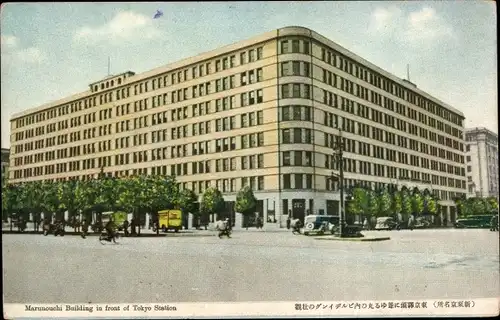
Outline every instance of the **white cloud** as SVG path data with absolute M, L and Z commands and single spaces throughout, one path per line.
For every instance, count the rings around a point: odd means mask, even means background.
M 85 26 L 78 30 L 74 35 L 73 39 L 77 42 L 91 42 L 96 43 L 102 41 L 118 41 L 135 40 L 143 38 L 150 39 L 158 37 L 160 33 L 156 27 L 152 18 L 132 11 L 121 11 L 107 23 L 97 27 Z
M 387 31 L 392 29 L 396 27 L 397 23 L 395 21 L 399 20 L 403 12 L 398 8 L 394 6 L 389 6 L 391 7 L 385 8 L 378 7 L 372 14 L 371 25 L 371 29 L 375 31 Z
M 437 15 L 436 11 L 432 8 L 424 7 L 419 11 L 410 13 L 407 20 L 407 28 L 405 33 L 409 41 L 416 42 L 430 41 L 445 37 L 453 37 L 453 30 L 442 18 Z
M 450 39 L 454 37 L 453 30 L 449 24 L 441 17 L 437 13 L 433 8 L 427 7 L 423 7 L 418 11 L 412 12 L 407 15 L 403 14 L 402 10 L 395 6 L 385 7 L 387 8 L 379 7 L 372 11 L 370 27 L 369 31 L 390 36 L 392 39 L 401 43 L 420 46 L 430 44 L 439 39 L 446 38 Z
M 10 35 L 1 35 L 1 44 L 2 48 L 1 53 L 2 59 L 2 63 L 11 64 L 15 64 L 20 62 L 25 63 L 39 63 L 45 59 L 45 55 L 40 49 L 36 47 L 20 48 L 19 44 L 19 40 L 17 37 Z
M 9 49 L 16 48 L 18 44 L 18 38 L 14 36 L 8 35 L 1 35 L 1 46 L 7 49 Z

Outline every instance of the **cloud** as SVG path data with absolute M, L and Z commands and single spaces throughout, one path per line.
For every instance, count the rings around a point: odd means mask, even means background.
M 369 32 L 374 33 L 383 34 L 400 43 L 419 46 L 433 44 L 437 39 L 447 38 L 449 39 L 454 38 L 453 30 L 449 24 L 441 17 L 437 13 L 433 8 L 427 7 L 423 7 L 419 10 L 405 15 L 402 10 L 395 6 L 388 7 L 378 7 L 372 12 Z
M 18 38 L 14 36 L 10 35 L 1 35 L 1 41 L 2 51 L 1 49 L 2 62 L 7 64 L 7 65 L 21 62 L 30 64 L 35 63 L 39 63 L 44 60 L 46 56 L 40 49 L 36 47 L 20 48 L 20 42 Z
M 108 41 L 115 42 L 131 40 L 137 40 L 145 38 L 150 39 L 158 37 L 160 32 L 155 25 L 155 20 L 151 17 L 130 11 L 121 11 L 107 23 L 96 27 L 86 26 L 81 28 L 75 32 L 73 39 L 75 42 L 96 43 L 103 41 Z
M 6 48 L 9 49 L 16 48 L 18 45 L 18 38 L 14 36 L 8 35 L 1 35 L 1 46 Z
M 383 31 L 387 31 L 396 27 L 395 21 L 399 20 L 402 15 L 402 11 L 398 8 L 394 6 L 391 6 L 387 8 L 381 8 L 381 7 L 374 9 L 376 10 L 372 13 L 371 22 L 371 29 L 379 32 Z
M 453 30 L 442 18 L 437 15 L 436 11 L 432 8 L 424 7 L 419 11 L 410 13 L 407 20 L 407 28 L 405 33 L 410 41 L 415 42 L 430 41 L 445 37 L 453 37 Z

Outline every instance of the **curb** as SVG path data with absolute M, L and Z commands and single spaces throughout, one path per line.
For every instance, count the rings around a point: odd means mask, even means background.
M 339 241 L 345 241 L 362 242 L 366 242 L 383 241 L 390 240 L 390 237 L 386 237 L 368 238 L 348 238 L 328 237 L 317 237 L 313 238 L 316 240 L 320 240 Z

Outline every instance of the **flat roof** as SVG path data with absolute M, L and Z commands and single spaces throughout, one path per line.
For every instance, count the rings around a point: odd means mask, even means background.
M 498 134 L 484 127 L 476 127 L 472 128 L 466 128 L 465 131 L 466 135 L 470 135 L 479 134 L 483 133 L 488 134 L 495 137 L 498 137 Z
M 290 35 L 309 36 L 318 41 L 324 43 L 340 53 L 393 81 L 405 88 L 419 94 L 429 100 L 438 104 L 462 117 L 465 117 L 462 112 L 437 98 L 419 89 L 416 85 L 398 77 L 386 71 L 318 33 L 308 28 L 299 26 L 288 26 L 283 28 L 277 29 L 243 40 L 209 51 L 201 53 L 195 56 L 185 58 L 151 70 L 138 74 L 128 71 L 116 75 L 116 76 L 133 73 L 122 86 L 136 82 L 192 64 L 211 59 L 220 55 L 262 42 L 269 41 L 279 37 L 280 33 L 285 32 L 287 36 Z M 21 117 L 62 105 L 97 94 L 88 89 L 84 91 L 19 112 L 12 115 L 11 121 Z M 107 78 L 90 83 L 91 85 L 98 83 Z

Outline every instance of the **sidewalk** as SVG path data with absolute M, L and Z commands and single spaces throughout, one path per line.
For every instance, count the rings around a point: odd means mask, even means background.
M 147 229 L 141 229 L 140 235 L 133 236 L 129 234 L 128 238 L 129 237 L 133 238 L 134 237 L 205 237 L 216 236 L 213 232 L 198 230 L 183 230 L 176 233 L 172 232 L 165 233 L 161 232 L 158 235 L 157 233 Z M 26 230 L 22 233 L 19 233 L 17 228 L 13 228 L 11 232 L 9 227 L 2 227 L 2 234 L 14 234 L 37 235 L 43 235 L 42 227 L 39 231 L 35 231 L 31 228 Z M 68 226 L 65 230 L 65 236 L 79 236 L 82 234 L 79 232 L 75 232 L 73 228 L 68 228 Z M 97 236 L 101 234 L 90 231 L 86 236 Z M 119 232 L 120 237 L 124 237 L 123 232 Z M 51 235 L 53 236 L 53 234 L 48 234 Z

